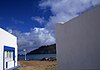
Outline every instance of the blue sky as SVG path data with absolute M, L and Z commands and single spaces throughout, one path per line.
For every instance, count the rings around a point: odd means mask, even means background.
M 55 34 L 55 23 L 64 22 L 66 22 L 78 16 L 84 12 L 98 5 L 100 5 L 100 0 L 0 0 L 0 27 L 6 30 L 16 36 L 17 36 L 18 40 L 18 49 L 20 54 L 24 53 L 23 52 L 23 49 L 26 49 L 28 53 L 29 52 L 33 50 L 38 48 L 43 45 L 48 45 L 56 43 Z
M 5 29 L 8 27 L 9 28 L 15 29 L 18 30 L 25 32 L 30 30 L 30 28 L 38 27 L 40 28 L 44 27 L 46 23 L 43 23 L 42 25 L 33 19 L 32 18 L 32 17 L 36 17 L 38 16 L 42 18 L 43 16 L 45 20 L 48 20 L 49 16 L 53 14 L 49 11 L 51 10 L 46 9 L 46 11 L 43 10 L 39 8 L 38 3 L 39 5 L 40 0 L 0 0 L 0 26 Z

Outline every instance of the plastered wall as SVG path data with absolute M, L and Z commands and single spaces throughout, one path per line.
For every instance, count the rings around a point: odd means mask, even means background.
M 78 17 L 75 18 L 70 21 L 69 21 L 64 24 L 56 24 L 56 34 L 57 50 L 57 54 L 58 66 L 58 70 L 100 70 L 100 6 L 97 7 L 91 10 L 86 12 Z

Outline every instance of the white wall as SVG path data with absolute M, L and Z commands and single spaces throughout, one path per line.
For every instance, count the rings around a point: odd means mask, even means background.
M 2 67 L 3 63 L 3 54 L 2 56 L 3 50 L 3 43 L 0 42 L 0 66 L 1 70 L 3 70 L 3 65 Z M 0 39 L 1 39 L 1 38 L 0 37 Z
M 64 24 L 57 24 L 56 29 L 56 36 L 57 40 L 56 38 L 57 46 L 57 54 L 58 66 L 58 70 L 100 70 L 100 6 L 96 7 L 96 8 L 91 10 L 68 22 Z
M 15 49 L 15 57 L 16 55 L 15 62 L 16 60 L 15 66 L 17 66 L 17 38 L 11 34 L 7 32 L 0 28 L 0 67 L 1 69 L 0 70 L 3 70 L 3 65 L 2 67 L 3 63 L 3 56 L 4 46 L 8 46 L 16 48 Z

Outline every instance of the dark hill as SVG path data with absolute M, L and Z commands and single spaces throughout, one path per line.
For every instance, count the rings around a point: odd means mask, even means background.
M 51 44 L 53 45 L 42 46 L 37 49 L 32 51 L 26 54 L 29 54 L 27 55 L 36 54 L 56 54 L 56 44 Z

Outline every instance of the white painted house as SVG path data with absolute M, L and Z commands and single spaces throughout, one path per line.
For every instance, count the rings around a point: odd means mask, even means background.
M 100 6 L 98 6 L 88 11 L 73 19 L 63 24 L 57 24 L 56 29 L 56 36 L 57 40 L 56 38 L 57 53 L 58 69 L 59 70 L 100 70 Z
M 17 64 L 17 38 L 11 34 L 1 28 L 0 29 L 0 70 L 12 70 L 18 67 Z

